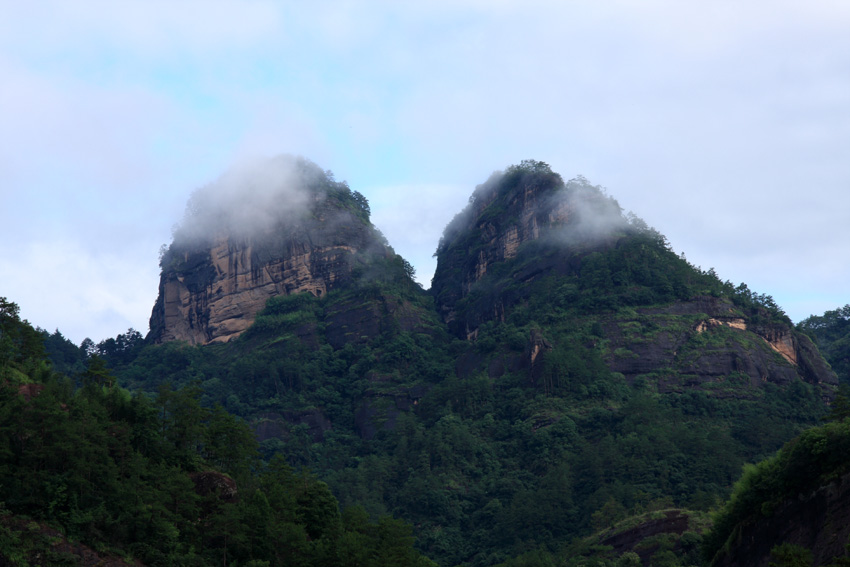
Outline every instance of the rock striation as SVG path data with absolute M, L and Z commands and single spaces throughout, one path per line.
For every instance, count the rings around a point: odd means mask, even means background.
M 805 334 L 795 332 L 789 325 L 779 322 L 763 325 L 755 324 L 740 315 L 734 304 L 727 299 L 712 297 L 697 297 L 689 301 L 677 301 L 662 307 L 638 308 L 632 317 L 609 317 L 604 326 L 606 338 L 610 341 L 609 366 L 631 381 L 642 375 L 653 374 L 658 376 L 658 387 L 663 391 L 678 391 L 694 387 L 715 389 L 717 395 L 729 395 L 729 391 L 717 392 L 718 387 L 739 385 L 752 388 L 767 383 L 785 386 L 799 379 L 821 388 L 825 398 L 830 399 L 837 382 L 836 376 Z
M 654 554 L 661 548 L 661 542 L 672 543 L 672 548 L 681 553 L 683 546 L 682 535 L 691 530 L 691 524 L 695 523 L 687 510 L 669 509 L 661 511 L 649 513 L 640 518 L 631 519 L 630 524 L 636 524 L 620 530 L 614 528 L 608 533 L 599 534 L 599 546 L 609 546 L 615 556 L 620 556 L 625 553 L 632 552 L 639 557 L 643 565 L 650 565 Z
M 155 342 L 182 341 L 201 345 L 228 341 L 244 333 L 270 297 L 307 292 L 319 297 L 363 275 L 372 260 L 394 254 L 370 223 L 368 204 L 362 196 L 306 160 L 285 156 L 255 166 L 246 171 L 232 172 L 214 184 L 195 193 L 190 201 L 185 218 L 162 257 L 159 295 L 151 314 L 149 339 Z

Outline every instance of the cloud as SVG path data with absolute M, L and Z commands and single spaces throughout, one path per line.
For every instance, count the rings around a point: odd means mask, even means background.
M 232 167 L 216 181 L 195 191 L 189 199 L 184 218 L 174 233 L 175 244 L 181 247 L 205 243 L 223 235 L 231 236 L 248 237 L 279 229 L 283 223 L 297 222 L 307 212 L 310 205 L 322 197 L 328 183 L 325 172 L 308 160 L 288 155 L 281 155 L 274 158 L 244 160 Z
M 261 46 L 280 32 L 283 25 L 283 14 L 277 2 L 249 0 L 235 2 L 224 0 L 188 0 L 177 2 L 158 0 L 129 0 L 118 3 L 105 0 L 88 0 L 84 6 L 55 0 L 37 0 L 26 3 L 4 3 L 4 23 L 0 23 L 0 35 L 6 38 L 1 44 L 25 45 L 28 53 L 41 53 L 71 48 L 84 56 L 98 49 L 129 50 L 143 56 L 173 56 L 176 49 L 200 57 L 213 53 L 219 54 L 229 49 Z M 39 30 L 38 41 L 32 41 L 31 30 Z
M 0 154 L 13 157 L 7 161 L 6 173 L 18 178 L 52 173 L 42 169 L 45 160 L 75 176 L 85 176 L 95 181 L 108 183 L 142 177 L 143 182 L 150 168 L 140 150 L 151 146 L 159 134 L 154 125 L 174 118 L 174 106 L 163 97 L 150 90 L 130 86 L 100 87 L 69 77 L 47 77 L 0 58 L 0 73 L 3 77 L 4 87 L 0 92 Z
M 3 296 L 11 289 L 15 292 L 6 297 L 20 306 L 21 316 L 35 325 L 51 331 L 58 329 L 77 345 L 88 336 L 96 342 L 124 332 L 131 327 L 141 330 L 147 329 L 151 308 L 155 299 L 158 282 L 158 271 L 156 265 L 156 251 L 141 251 L 130 248 L 116 254 L 101 254 L 79 242 L 63 240 L 34 242 L 17 249 L 6 249 L 0 259 L 0 271 L 3 275 Z

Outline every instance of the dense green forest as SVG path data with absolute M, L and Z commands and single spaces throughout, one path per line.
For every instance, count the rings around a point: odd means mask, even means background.
M 305 469 L 295 470 L 280 456 L 260 461 L 254 434 L 243 421 L 216 405 L 202 406 L 198 386 L 173 389 L 164 383 L 153 396 L 120 388 L 101 357 L 81 349 L 83 370 L 68 376 L 56 371 L 46 357 L 41 334 L 19 318 L 17 305 L 0 297 L 0 555 L 0 559 L 13 565 L 76 565 L 82 559 L 68 545 L 60 545 L 65 538 L 84 543 L 103 557 L 138 559 L 149 565 L 240 565 L 256 567 L 278 565 L 361 565 L 366 566 L 433 565 L 413 549 L 412 526 L 385 515 L 373 522 L 362 508 L 350 505 L 342 510 L 327 485 Z M 112 343 L 104 342 L 99 347 L 105 354 Z M 59 344 L 55 333 L 51 345 Z
M 142 346 L 131 364 L 115 364 L 115 373 L 129 387 L 153 392 L 164 383 L 194 389 L 205 407 L 220 405 L 240 415 L 254 416 L 258 428 L 274 413 L 292 415 L 286 434 L 265 439 L 258 446 L 266 460 L 282 454 L 293 468 L 308 467 L 329 484 L 345 506 L 362 505 L 372 518 L 391 513 L 416 525 L 420 548 L 444 564 L 492 564 L 537 549 L 553 552 L 578 536 L 611 526 L 628 517 L 675 506 L 706 511 L 722 500 L 744 464 L 767 456 L 807 424 L 815 424 L 825 410 L 813 388 L 799 381 L 789 388 L 768 385 L 753 399 L 724 399 L 706 393 L 658 394 L 649 379 L 631 386 L 579 346 L 560 353 L 552 360 L 570 370 L 534 385 L 521 372 L 492 381 L 488 376 L 453 378 L 452 355 L 466 348 L 458 341 L 421 335 L 401 334 L 335 350 L 325 343 L 317 349 L 304 344 L 292 331 L 344 299 L 333 295 L 321 300 L 307 294 L 274 300 L 258 319 L 256 329 L 230 345 L 191 347 L 175 343 Z M 521 351 L 525 343 L 522 331 L 507 325 L 483 329 L 475 351 Z M 385 426 L 371 433 L 357 422 L 365 404 L 370 404 Z M 423 392 L 410 411 L 398 411 L 397 399 L 407 399 L 408 392 Z M 309 423 L 318 410 L 336 426 L 326 431 Z M 587 340 L 593 331 L 593 322 L 578 325 Z M 449 349 L 434 347 L 437 340 L 447 341 Z
M 664 237 L 581 177 L 565 183 L 543 163 L 528 161 L 491 178 L 449 226 L 437 250 L 442 267 L 430 292 L 413 283 L 411 266 L 394 253 L 372 254 L 358 265 L 356 277 L 320 297 L 305 293 L 272 297 L 245 333 L 226 343 L 193 346 L 179 341 L 156 344 L 133 329 L 108 340 L 73 345 L 58 332 L 37 331 L 17 319 L 2 336 L 4 400 L 1 427 L 10 431 L 0 495 L 6 514 L 60 526 L 65 534 L 102 550 L 139 558 L 147 564 L 256 564 L 430 564 L 423 554 L 441 565 L 696 565 L 715 510 L 726 501 L 745 464 L 761 461 L 824 417 L 832 390 L 820 381 L 820 357 L 771 298 L 692 266 Z M 581 203 L 587 220 L 599 209 L 607 215 L 605 235 L 541 230 L 541 237 L 523 242 L 513 254 L 489 265 L 477 282 L 465 281 L 469 261 L 486 254 L 493 234 L 518 222 L 517 197 L 535 190 Z M 657 534 L 633 551 L 615 543 L 637 527 L 667 521 L 682 524 L 676 533 Z M 207 471 L 224 475 L 238 487 L 238 499 L 200 493 L 192 479 Z M 840 333 L 817 335 L 829 326 L 809 319 L 798 328 L 816 339 L 825 353 L 840 352 Z M 347 207 L 355 202 L 359 221 L 371 227 L 365 198 L 336 183 L 334 198 Z M 62 432 L 41 438 L 35 454 L 18 446 L 34 437 L 21 428 L 55 422 Z M 6 550 L 29 543 L 29 535 L 5 521 Z M 774 336 L 796 346 L 796 365 L 767 342 Z M 24 383 L 38 384 L 36 397 L 16 394 Z M 103 479 L 93 483 L 93 467 L 103 467 Z M 66 447 L 83 444 L 73 456 Z M 454 319 L 444 322 L 447 304 Z M 828 324 L 848 320 L 838 314 Z
M 698 391 L 682 395 L 658 395 L 649 381 L 631 386 L 609 371 L 600 360 L 569 351 L 554 359 L 571 370 L 551 383 L 530 384 L 524 376 L 505 376 L 493 382 L 487 377 L 454 378 L 451 356 L 466 348 L 460 341 L 425 335 L 380 337 L 359 346 L 309 348 L 292 331 L 339 302 L 351 298 L 299 296 L 275 299 L 257 320 L 256 328 L 229 346 L 191 347 L 175 343 L 146 345 L 132 332 L 76 352 L 81 358 L 70 365 L 109 359 L 123 384 L 150 393 L 132 398 L 157 409 L 169 395 L 196 409 L 219 407 L 206 415 L 224 417 L 221 407 L 246 416 L 290 411 L 307 416 L 319 406 L 333 423 L 350 423 L 349 430 L 311 430 L 308 422 L 292 424 L 286 436 L 266 439 L 257 447 L 267 460 L 281 454 L 296 471 L 307 465 L 332 487 L 343 503 L 375 518 L 392 512 L 416 525 L 421 547 L 448 564 L 460 563 L 464 553 L 480 564 L 530 564 L 568 552 L 577 559 L 590 552 L 573 538 L 675 506 L 705 511 L 720 503 L 745 463 L 767 456 L 806 423 L 814 424 L 824 411 L 818 397 L 803 382 L 787 389 L 768 385 L 758 398 L 746 400 L 722 399 Z M 365 436 L 357 427 L 358 406 L 346 401 L 367 395 L 378 406 L 387 400 L 394 425 Z M 475 351 L 518 351 L 526 341 L 516 327 L 495 325 L 484 329 Z M 429 388 L 410 412 L 394 412 L 395 397 L 423 386 Z M 700 540 L 694 531 L 686 551 L 693 556 Z M 590 337 L 595 325 L 586 321 L 580 327 Z M 55 350 L 59 336 L 42 334 Z M 416 368 L 431 369 L 430 375 L 416 375 Z M 450 348 L 435 348 L 434 340 L 444 341 Z M 405 363 L 403 376 L 397 371 L 399 360 Z M 92 391 L 81 387 L 77 397 Z

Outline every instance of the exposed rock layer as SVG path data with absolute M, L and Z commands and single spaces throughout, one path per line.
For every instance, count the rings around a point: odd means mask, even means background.
M 636 525 L 621 531 L 613 530 L 611 534 L 600 539 L 599 544 L 603 546 L 610 546 L 615 556 L 631 551 L 637 553 L 643 565 L 650 565 L 652 556 L 660 547 L 657 536 L 664 534 L 671 534 L 675 542 L 674 549 L 681 551 L 681 545 L 678 537 L 690 529 L 690 517 L 687 511 L 676 509 L 672 509 L 653 513 L 646 514 L 645 518 Z
M 450 324 L 456 320 L 455 304 L 470 293 L 472 287 L 486 275 L 492 266 L 516 257 L 521 244 L 541 237 L 541 229 L 566 223 L 573 217 L 568 201 L 551 198 L 552 190 L 563 183 L 559 175 L 554 174 L 525 179 L 504 196 L 494 186 L 500 180 L 494 179 L 476 189 L 468 207 L 457 216 L 448 227 L 438 249 L 438 265 L 432 284 L 438 307 L 445 321 Z M 500 215 L 486 215 L 484 211 L 500 206 L 502 210 L 511 212 Z M 474 327 L 466 326 L 467 335 L 474 333 Z
M 151 338 L 157 342 L 180 340 L 194 345 L 229 341 L 246 330 L 270 297 L 306 292 L 321 296 L 357 277 L 356 268 L 364 264 L 369 256 L 390 254 L 389 250 L 380 243 L 373 229 L 363 218 L 328 201 L 317 197 L 308 213 L 301 218 L 285 220 L 264 231 L 246 235 L 218 234 L 206 243 L 172 247 L 165 259 L 161 276 L 159 295 L 151 316 Z
M 614 371 L 622 373 L 630 381 L 643 374 L 669 375 L 659 377 L 660 389 L 675 390 L 694 386 L 715 388 L 733 384 L 737 380 L 745 380 L 752 388 L 767 382 L 785 386 L 797 378 L 822 388 L 827 398 L 838 380 L 806 335 L 796 333 L 787 325 L 775 324 L 765 327 L 750 325 L 736 313 L 730 301 L 706 296 L 689 302 L 677 302 L 665 307 L 640 309 L 636 320 L 612 319 L 605 325 L 606 336 L 611 342 L 612 355 L 608 363 Z M 623 333 L 623 327 L 638 326 L 641 332 L 634 334 Z M 683 326 L 681 322 L 694 319 L 698 321 L 693 327 Z M 702 343 L 697 342 L 698 335 L 709 335 L 708 340 Z M 653 326 L 650 333 L 644 326 Z

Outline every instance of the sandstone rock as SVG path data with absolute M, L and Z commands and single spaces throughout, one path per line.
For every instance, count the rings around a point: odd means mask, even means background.
M 45 388 L 45 386 L 41 384 L 30 383 L 20 385 L 18 389 L 18 395 L 22 396 L 26 402 L 31 401 L 34 397 L 38 396 Z
M 238 217 L 224 206 L 233 206 L 232 196 L 223 196 L 217 184 L 197 198 L 204 206 L 194 205 L 203 212 L 195 212 L 190 203 L 187 219 L 163 257 L 159 296 L 151 314 L 149 338 L 158 343 L 177 340 L 200 345 L 228 341 L 240 335 L 251 325 L 270 297 L 307 292 L 319 297 L 358 278 L 358 272 L 372 260 L 393 254 L 369 222 L 367 205 L 343 184 L 335 182 L 313 165 L 296 162 L 303 171 L 286 176 L 286 185 L 280 188 L 272 181 L 262 178 L 270 187 L 262 189 L 260 202 L 240 204 Z M 269 200 L 269 194 L 275 196 L 275 202 L 291 199 L 293 206 L 272 206 L 268 215 L 244 221 L 250 206 L 261 207 Z
M 488 271 L 493 265 L 515 257 L 522 243 L 541 238 L 541 228 L 564 224 L 572 219 L 573 209 L 568 199 L 551 199 L 552 189 L 564 183 L 559 175 L 551 174 L 522 179 L 508 194 L 502 195 L 496 186 L 502 180 L 494 178 L 476 189 L 468 207 L 450 224 L 438 248 L 438 266 L 432 286 L 437 300 L 437 306 L 446 321 L 450 324 L 456 317 L 454 307 Z M 501 210 L 510 210 L 508 221 L 502 216 L 484 213 L 495 204 Z M 468 334 L 475 329 L 467 329 Z
M 565 184 L 560 176 L 538 161 L 529 165 L 525 161 L 523 166 L 509 171 L 504 176 L 496 175 L 476 189 L 467 207 L 447 227 L 437 251 L 438 263 L 432 284 L 435 303 L 443 319 L 457 336 L 475 339 L 477 327 L 489 320 L 502 320 L 511 306 L 526 299 L 529 292 L 529 283 L 546 274 L 576 273 L 580 265 L 580 258 L 573 254 L 538 255 L 537 261 L 521 266 L 513 266 L 514 288 L 483 292 L 478 284 L 507 261 L 522 256 L 522 248 L 532 242 L 555 248 L 568 247 L 587 252 L 616 243 L 616 229 L 627 226 L 618 204 L 581 178 Z M 461 315 L 458 311 L 458 304 L 464 301 L 468 304 Z
M 683 388 L 722 386 L 728 382 L 730 376 L 747 376 L 751 388 L 766 382 L 784 386 L 799 378 L 815 386 L 827 386 L 821 390 L 826 398 L 830 398 L 833 387 L 837 386 L 837 378 L 819 355 L 807 336 L 793 332 L 789 326 L 774 324 L 769 327 L 749 327 L 745 319 L 733 314 L 733 305 L 727 300 L 711 297 L 701 297 L 688 302 L 675 302 L 667 306 L 639 309 L 639 316 L 658 328 L 654 333 L 639 333 L 637 337 L 630 337 L 621 332 L 622 320 L 611 320 L 605 326 L 605 334 L 611 345 L 610 350 L 614 353 L 608 361 L 612 370 L 624 374 L 629 381 L 642 374 L 669 372 L 669 380 L 661 378 L 658 385 L 663 390 L 671 391 Z M 689 341 L 700 335 L 715 333 L 728 328 L 727 338 L 719 345 L 704 344 L 689 349 Z M 690 329 L 682 329 L 681 324 L 674 316 L 704 316 Z
M 538 329 L 533 329 L 525 353 L 525 364 L 528 370 L 532 383 L 538 383 L 542 376 L 544 367 L 543 362 L 545 353 L 553 349 L 552 345 L 543 336 L 542 331 Z

